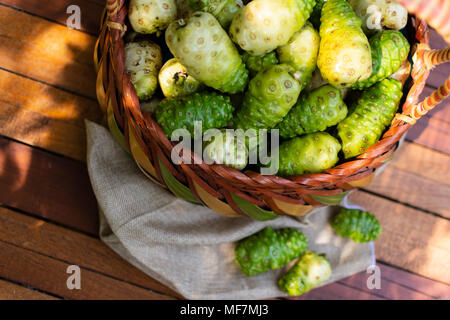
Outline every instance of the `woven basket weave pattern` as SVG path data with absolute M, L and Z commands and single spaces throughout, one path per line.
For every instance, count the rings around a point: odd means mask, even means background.
M 373 176 L 374 171 L 390 159 L 398 144 L 399 140 L 418 118 L 430 110 L 450 93 L 450 80 L 423 102 L 417 104 L 418 98 L 423 89 L 430 70 L 433 66 L 449 60 L 450 49 L 430 50 L 428 46 L 428 28 L 425 22 L 416 18 L 411 18 L 408 24 L 411 29 L 410 35 L 414 35 L 412 54 L 413 59 L 412 84 L 404 104 L 383 137 L 358 157 L 318 174 L 307 174 L 285 178 L 260 174 L 252 171 L 241 172 L 231 168 L 216 164 L 208 165 L 204 163 L 187 165 L 175 165 L 171 161 L 172 144 L 162 130 L 149 114 L 141 111 L 136 93 L 130 81 L 130 76 L 124 72 L 125 57 L 123 36 L 126 30 L 127 0 L 108 0 L 102 22 L 102 26 L 94 55 L 94 61 L 98 73 L 97 82 L 97 94 L 100 105 L 106 114 L 110 130 L 115 139 L 132 155 L 139 167 L 149 179 L 169 189 L 176 195 L 192 202 L 201 203 L 226 216 L 236 216 L 247 215 L 255 219 L 264 220 L 286 214 L 299 216 L 307 213 L 315 206 L 338 204 L 348 190 L 367 185 Z M 192 160 L 197 156 L 191 152 Z

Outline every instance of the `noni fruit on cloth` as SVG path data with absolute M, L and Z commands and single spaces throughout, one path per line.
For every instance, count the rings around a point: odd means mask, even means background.
M 238 137 L 240 136 L 235 135 L 233 131 L 223 129 L 212 133 L 208 138 L 209 142 L 205 145 L 203 152 L 209 159 L 218 164 L 222 164 L 240 170 L 244 169 L 247 165 L 248 161 L 248 152 L 245 143 L 245 139 Z M 205 134 L 204 140 L 208 139 Z
M 338 235 L 345 238 L 349 238 L 356 242 L 367 242 L 376 240 L 380 235 L 382 231 L 382 228 L 377 218 L 370 213 L 362 210 L 341 208 L 338 214 L 332 219 L 331 224 L 332 227 Z
M 235 260 L 243 274 L 248 276 L 252 276 L 263 273 L 270 270 L 282 267 L 302 254 L 306 250 L 308 243 L 307 239 L 303 233 L 295 229 L 291 228 L 279 229 L 275 230 L 267 226 L 265 229 L 240 241 L 235 249 Z
M 271 52 L 256 56 L 253 56 L 246 52 L 242 53 L 242 58 L 246 66 L 249 71 L 251 77 L 253 77 L 260 71 L 272 65 L 278 64 L 278 59 L 275 51 Z
M 339 161 L 338 154 L 341 149 L 341 146 L 338 140 L 326 132 L 317 132 L 294 138 L 282 143 L 279 148 L 279 166 L 278 175 L 283 176 L 300 175 L 306 173 L 318 173 L 333 167 Z
M 181 96 L 173 98 L 166 98 L 159 103 L 154 114 L 156 122 L 160 125 L 166 135 L 170 138 L 175 130 L 180 129 L 185 129 L 194 137 L 195 122 L 201 121 L 202 133 L 209 129 L 225 127 L 231 119 L 234 109 L 228 96 L 212 93 L 205 92 L 203 93 L 197 93 L 187 96 Z
M 344 0 L 328 0 L 324 5 L 322 9 L 320 32 L 320 45 L 317 64 L 324 79 L 337 88 L 348 87 L 352 86 L 355 82 L 367 79 L 372 73 L 372 61 L 370 48 L 368 40 L 361 28 L 361 20 L 356 16 L 348 2 Z
M 303 94 L 294 106 L 285 117 L 277 126 L 279 133 L 282 138 L 290 138 L 307 133 L 311 133 L 320 131 L 324 131 L 327 127 L 334 126 L 347 116 L 347 107 L 342 98 L 339 90 L 329 85 L 325 85 L 311 92 Z
M 348 0 L 355 12 L 362 21 L 362 26 L 364 30 L 370 32 L 382 30 L 383 27 L 396 30 L 400 30 L 406 26 L 407 22 L 408 13 L 405 7 L 395 1 L 389 0 Z
M 224 29 L 228 29 L 230 25 L 232 20 L 237 13 L 243 6 L 242 0 L 188 0 L 189 4 L 192 8 L 196 10 L 208 12 L 215 16 Z
M 402 94 L 402 83 L 394 79 L 388 78 L 375 84 L 371 87 L 363 91 L 357 102 L 349 106 L 350 113 L 345 119 L 338 124 L 337 129 L 338 135 L 342 142 L 342 147 L 345 158 L 350 158 L 358 155 L 362 153 L 369 147 L 378 141 L 385 128 L 389 125 L 397 110 Z
M 325 283 L 331 276 L 332 271 L 331 266 L 325 255 L 321 255 L 311 251 L 307 251 L 296 263 L 279 281 L 279 288 L 290 296 L 298 296 Z
M 378 82 L 390 76 L 396 72 L 405 61 L 407 59 L 410 47 L 408 42 L 401 32 L 393 30 L 388 30 L 377 33 L 368 40 L 371 46 L 372 62 L 372 73 L 370 77 L 363 81 L 357 81 L 351 88 L 357 89 L 361 89 L 369 87 Z
M 268 129 L 272 128 L 283 119 L 297 100 L 301 89 L 299 83 L 292 75 L 293 71 L 291 66 L 283 64 L 273 65 L 259 72 L 250 82 L 241 107 L 236 113 L 235 122 L 236 127 L 244 130 L 261 128 Z
M 129 20 L 134 30 L 139 33 L 150 34 L 163 30 L 169 25 L 169 23 L 176 19 L 177 15 L 177 9 L 175 0 L 130 0 L 128 14 Z
M 125 71 L 130 74 L 132 83 L 134 86 L 139 99 L 144 100 L 150 99 L 156 90 L 158 83 L 158 73 L 162 64 L 161 48 L 156 44 L 146 40 L 136 42 L 130 42 L 126 44 L 124 48 L 125 52 Z
M 192 75 L 196 79 L 213 88 L 226 93 L 235 93 L 243 91 L 248 81 L 248 72 L 236 48 L 228 36 L 214 16 L 209 13 L 203 12 L 196 12 L 187 19 L 182 19 L 172 22 L 167 29 L 165 36 L 166 42 L 171 52 L 186 69 L 188 73 Z
M 301 85 L 302 89 L 308 84 L 316 67 L 317 57 L 319 48 L 320 40 L 319 34 L 310 23 L 306 23 L 303 27 L 292 36 L 288 43 L 282 46 L 277 49 L 278 56 L 280 63 L 286 63 L 291 65 L 295 70 L 294 75 Z
M 248 52 L 252 55 L 260 55 L 272 51 L 279 46 L 286 44 L 293 34 L 303 26 L 309 17 L 315 4 L 315 0 L 253 0 L 243 7 L 236 15 L 233 19 L 229 31 L 232 38 L 242 49 Z
M 165 97 L 169 98 L 178 96 L 187 95 L 191 94 L 198 91 L 202 88 L 202 84 L 193 77 L 187 73 L 186 68 L 174 58 L 172 58 L 165 63 L 161 69 L 158 76 L 160 87 Z

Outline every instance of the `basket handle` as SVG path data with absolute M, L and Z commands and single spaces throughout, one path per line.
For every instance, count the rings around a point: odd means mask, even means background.
M 446 80 L 439 88 L 421 102 L 417 103 L 418 98 L 423 88 L 425 81 L 416 81 L 422 78 L 427 78 L 431 69 L 440 64 L 450 61 L 450 47 L 436 50 L 432 50 L 428 45 L 428 39 L 423 39 L 424 41 L 416 46 L 413 50 L 413 56 L 414 66 L 411 75 L 416 82 L 412 87 L 403 108 L 403 114 L 397 114 L 394 120 L 394 125 L 398 125 L 399 119 L 412 125 L 422 116 L 432 109 L 450 95 L 450 75 Z M 409 12 L 424 20 L 441 34 L 447 43 L 450 43 L 450 23 L 448 23 L 450 16 L 450 1 L 446 0 L 396 0 L 406 7 Z M 417 29 L 422 36 L 426 37 L 425 32 L 421 32 L 421 29 L 426 29 L 425 23 L 417 22 L 423 24 Z

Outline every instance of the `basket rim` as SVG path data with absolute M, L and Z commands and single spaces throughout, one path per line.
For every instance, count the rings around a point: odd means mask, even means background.
M 396 117 L 380 139 L 362 154 L 349 160 L 339 161 L 338 165 L 323 172 L 283 177 L 272 175 L 265 175 L 249 170 L 241 171 L 219 164 L 205 164 L 202 159 L 200 164 L 175 164 L 170 160 L 173 144 L 149 113 L 141 111 L 136 92 L 128 74 L 124 70 L 125 58 L 124 49 L 123 30 L 107 24 L 111 22 L 122 26 L 126 25 L 127 10 L 125 0 L 111 0 L 107 6 L 108 19 L 104 19 L 99 39 L 99 45 L 96 54 L 102 56 L 98 60 L 106 64 L 106 73 L 103 68 L 102 83 L 107 93 L 107 98 L 112 107 L 116 121 L 125 138 L 126 145 L 129 150 L 129 131 L 138 136 L 138 143 L 155 169 L 155 174 L 148 173 L 161 183 L 165 184 L 160 168 L 161 163 L 184 185 L 189 187 L 196 197 L 194 182 L 208 189 L 209 193 L 218 198 L 223 199 L 238 212 L 233 206 L 233 201 L 228 201 L 229 193 L 233 193 L 260 207 L 267 207 L 267 199 L 271 198 L 307 205 L 322 205 L 310 197 L 316 195 L 332 195 L 356 188 L 350 183 L 369 175 L 390 158 L 398 146 L 398 141 L 413 124 L 403 117 Z M 411 73 L 412 85 L 403 104 L 398 108 L 404 112 L 416 102 L 425 84 L 429 71 L 424 68 L 422 59 L 415 59 Z M 427 23 L 413 16 L 409 16 L 408 27 L 414 32 L 408 32 L 408 38 L 414 38 L 415 43 L 428 46 L 429 33 Z M 411 45 L 411 55 L 417 54 L 417 45 Z M 190 159 L 196 158 L 195 152 L 191 150 Z M 278 213 L 275 205 L 268 206 Z

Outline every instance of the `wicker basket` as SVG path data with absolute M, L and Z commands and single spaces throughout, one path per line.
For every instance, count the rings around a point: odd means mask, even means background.
M 398 145 L 398 141 L 419 118 L 450 94 L 450 77 L 444 85 L 421 103 L 417 104 L 418 97 L 422 91 L 431 68 L 450 59 L 450 48 L 439 50 L 430 50 L 428 43 L 428 28 L 425 21 L 412 16 L 408 24 L 413 39 L 409 39 L 414 45 L 411 53 L 413 62 L 412 77 L 406 100 L 390 126 L 379 141 L 358 157 L 318 174 L 307 174 L 283 178 L 276 176 L 262 175 L 252 171 L 241 172 L 231 168 L 216 164 L 173 165 L 170 155 L 173 145 L 149 113 L 141 111 L 136 93 L 128 75 L 124 71 L 124 42 L 122 38 L 126 30 L 127 2 L 123 0 L 108 0 L 94 56 L 95 65 L 98 73 L 97 82 L 97 94 L 99 103 L 106 114 L 110 130 L 115 139 L 132 155 L 142 172 L 155 183 L 167 188 L 177 196 L 191 202 L 203 204 L 223 215 L 232 217 L 241 216 L 249 216 L 258 220 L 268 220 L 280 215 L 303 216 L 317 206 L 338 204 L 349 190 L 367 185 L 371 180 L 375 170 L 391 158 Z M 449 1 L 403 0 L 409 11 L 428 21 L 434 21 L 434 26 L 448 41 L 450 37 L 448 18 L 450 12 Z M 443 10 L 433 10 L 435 5 L 441 5 Z M 197 156 L 192 153 L 192 159 Z

